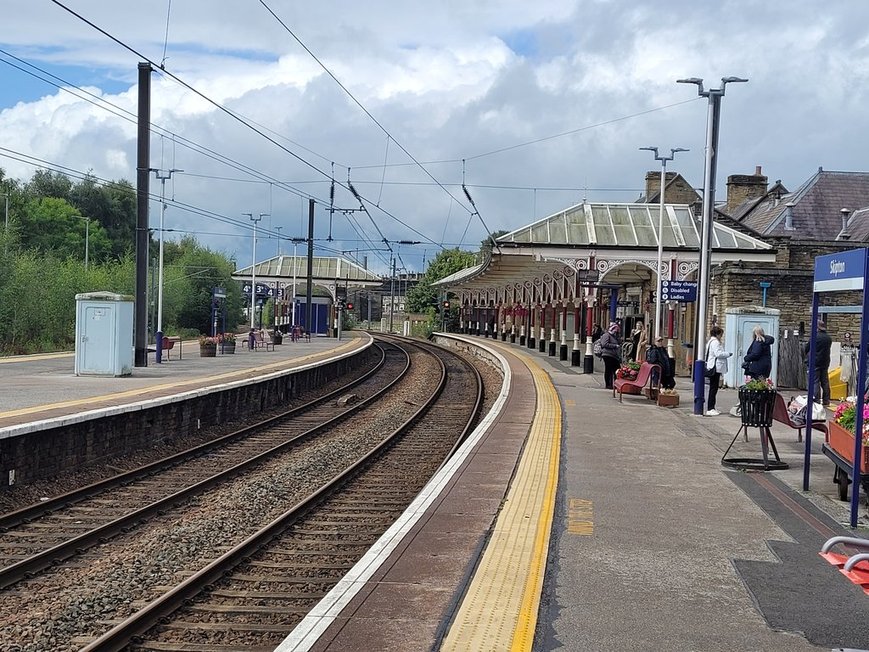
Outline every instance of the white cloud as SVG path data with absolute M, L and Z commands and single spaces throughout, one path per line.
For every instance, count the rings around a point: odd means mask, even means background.
M 715 87 L 723 75 L 747 75 L 751 83 L 729 87 L 722 108 L 719 194 L 728 174 L 751 172 L 755 165 L 794 188 L 820 165 L 828 169 L 865 169 L 867 42 L 864 29 L 869 7 L 833 2 L 820 16 L 815 2 L 796 0 L 783 8 L 741 0 L 724 3 L 671 2 L 665 12 L 624 0 L 524 2 L 294 3 L 272 0 L 273 8 L 383 126 L 420 161 L 449 161 L 426 166 L 446 185 L 462 182 L 461 158 L 466 158 L 466 180 L 489 227 L 512 229 L 582 198 L 632 200 L 652 162 L 638 146 L 689 147 L 675 165 L 691 182 L 701 186 L 706 107 L 703 99 L 478 159 L 475 155 L 696 98 L 696 88 L 674 84 L 678 77 L 699 76 Z M 416 167 L 365 168 L 382 163 L 387 153 L 385 135 L 257 3 L 191 0 L 173 3 L 166 68 L 228 108 L 247 116 L 294 154 L 327 173 L 335 160 L 337 179 L 346 180 L 348 165 L 359 192 L 432 239 L 440 241 L 449 212 L 446 241 L 458 241 L 469 218 L 440 188 L 418 184 L 432 181 Z M 135 125 L 46 86 L 42 97 L 4 103 L 0 118 L 5 147 L 105 177 L 135 179 Z M 53 70 L 88 78 L 92 91 L 130 111 L 136 111 L 136 57 L 56 7 L 9 0 L 0 47 L 39 65 L 79 67 Z M 248 130 L 174 81 L 153 75 L 152 121 L 170 130 L 327 201 L 328 181 L 309 166 Z M 243 211 L 271 212 L 271 225 L 284 225 L 283 235 L 302 235 L 307 209 L 302 199 L 264 183 L 244 183 L 193 176 L 245 177 L 241 173 L 156 136 L 152 142 L 153 167 L 181 167 L 173 186 L 178 200 L 236 217 Z M 165 4 L 80 0 L 69 5 L 155 61 L 163 59 Z M 245 231 L 171 209 L 166 216 L 172 228 L 237 233 L 233 236 L 201 236 L 211 246 L 237 251 L 240 263 L 248 260 L 249 239 Z M 373 208 L 379 228 L 391 239 L 420 238 Z M 332 224 L 337 249 L 350 249 L 356 236 L 342 214 Z M 9 66 L 0 66 L 0 85 L 12 90 L 26 78 Z M 29 177 L 34 168 L 0 157 L 0 165 L 12 176 Z M 395 143 L 389 143 L 388 163 L 409 162 Z M 473 219 L 465 242 L 476 244 L 484 234 Z M 356 200 L 339 188 L 338 205 L 354 208 Z M 380 237 L 367 219 L 356 214 L 371 239 Z M 475 183 L 539 189 L 533 190 L 474 187 Z M 464 202 L 461 189 L 450 185 L 450 193 Z M 420 264 L 409 251 L 405 262 Z

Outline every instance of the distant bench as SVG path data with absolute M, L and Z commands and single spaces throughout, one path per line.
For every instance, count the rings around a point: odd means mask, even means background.
M 253 350 L 260 348 L 264 348 L 267 350 L 274 350 L 274 343 L 271 336 L 263 337 L 262 333 L 258 332 L 254 332 Z M 251 344 L 249 335 L 243 338 L 243 347 L 248 347 L 249 349 Z
M 621 403 L 623 394 L 641 394 L 644 387 L 648 384 L 653 389 L 657 388 L 661 378 L 661 366 L 657 364 L 651 364 L 647 362 L 643 362 L 635 379 L 616 379 L 613 384 L 613 398 L 618 391 L 619 399 Z M 657 375 L 652 374 L 653 370 L 657 370 Z
M 178 359 L 182 359 L 182 341 L 180 337 L 172 337 L 164 336 L 162 340 L 162 355 L 167 361 L 171 359 L 170 353 L 169 352 L 174 349 L 175 344 L 177 341 L 179 350 L 178 353 Z M 156 343 L 154 347 L 147 350 L 156 354 Z

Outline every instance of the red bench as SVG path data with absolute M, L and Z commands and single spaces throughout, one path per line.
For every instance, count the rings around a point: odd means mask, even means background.
M 636 379 L 631 380 L 625 379 L 616 379 L 613 384 L 613 397 L 615 397 L 618 390 L 620 403 L 624 393 L 640 395 L 644 387 L 648 384 L 651 389 L 658 389 L 662 375 L 662 370 L 660 365 L 643 362 L 640 367 Z M 655 380 L 652 380 L 652 371 L 657 369 L 657 375 Z
M 798 435 L 797 442 L 803 442 L 803 430 L 807 424 L 800 425 L 792 423 L 791 416 L 784 399 L 781 394 L 777 393 L 775 399 L 773 410 L 773 420 L 782 423 L 790 428 L 798 431 Z M 825 421 L 812 420 L 812 429 L 824 433 L 826 442 L 828 439 L 828 427 Z

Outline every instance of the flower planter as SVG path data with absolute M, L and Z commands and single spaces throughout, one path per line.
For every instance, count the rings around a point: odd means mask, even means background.
M 200 344 L 200 357 L 216 357 L 217 350 L 217 346 L 216 342 L 211 344 Z
M 752 390 L 740 388 L 738 393 L 742 425 L 749 427 L 770 427 L 772 423 L 776 394 L 775 390 Z
M 234 354 L 236 349 L 236 344 L 235 340 L 230 342 L 222 342 L 219 344 L 220 354 Z
M 844 459 L 853 465 L 855 440 L 854 439 L 854 434 L 834 421 L 831 421 L 827 423 L 828 428 L 829 446 Z M 863 445 L 863 457 L 861 469 L 864 473 L 869 467 L 869 446 Z

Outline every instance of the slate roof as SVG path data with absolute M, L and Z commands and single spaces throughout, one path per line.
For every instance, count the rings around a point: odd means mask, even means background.
M 735 216 L 740 222 L 762 235 L 786 236 L 795 239 L 834 240 L 842 228 L 841 208 L 848 208 L 854 214 L 860 209 L 869 207 L 869 172 L 855 172 L 824 171 L 820 170 L 794 192 L 785 194 L 778 200 L 773 193 L 768 193 L 753 206 L 738 209 Z M 793 203 L 793 230 L 785 230 L 785 212 L 789 203 Z

